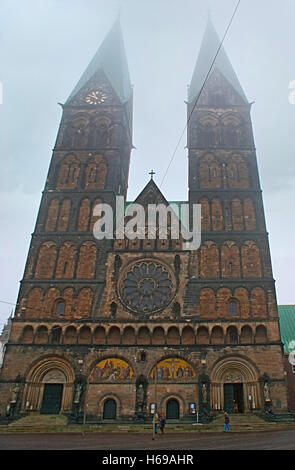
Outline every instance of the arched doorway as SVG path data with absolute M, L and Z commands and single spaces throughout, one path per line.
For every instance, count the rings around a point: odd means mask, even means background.
M 246 358 L 231 356 L 223 359 L 217 362 L 213 369 L 211 376 L 211 406 L 213 410 L 223 410 L 232 413 L 243 413 L 262 408 L 262 402 L 258 378 L 258 374 L 255 366 Z
M 113 399 L 108 399 L 104 402 L 103 409 L 103 419 L 106 420 L 114 420 L 116 419 L 117 411 L 117 405 L 115 400 Z
M 25 388 L 24 410 L 29 411 L 38 411 L 43 414 L 56 414 L 70 411 L 72 406 L 73 389 L 74 379 L 74 373 L 70 364 L 63 358 L 50 356 L 43 359 L 33 366 L 26 379 Z
M 61 371 L 57 369 L 52 369 L 43 376 L 42 383 L 44 384 L 41 409 L 40 412 L 43 414 L 57 414 L 60 412 L 61 408 L 63 392 L 63 384 L 66 383 L 66 379 L 65 374 Z
M 228 413 L 244 413 L 244 396 L 243 383 L 224 383 L 224 410 Z
M 63 384 L 45 384 L 44 387 L 42 403 L 40 412 L 43 414 L 57 414 L 60 412 L 61 408 L 63 389 Z
M 178 420 L 179 418 L 179 404 L 178 400 L 177 400 L 173 398 L 173 399 L 168 400 L 166 406 L 166 419 L 169 420 L 169 419 Z

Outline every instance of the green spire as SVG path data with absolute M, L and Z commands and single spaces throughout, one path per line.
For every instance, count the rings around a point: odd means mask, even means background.
M 66 105 L 77 94 L 98 71 L 103 71 L 113 88 L 122 103 L 125 103 L 130 98 L 132 91 L 127 61 L 119 19 L 117 19 L 111 30 L 105 38 L 86 70 L 83 74 L 78 83 L 70 95 L 66 102 Z
M 206 30 L 204 35 L 199 54 L 190 85 L 188 95 L 188 101 L 193 102 L 197 97 L 200 91 L 221 43 L 221 41 L 215 29 L 209 16 Z M 217 69 L 231 85 L 239 95 L 245 103 L 248 103 L 246 96 L 240 84 L 236 74 L 226 53 L 224 48 L 221 46 L 210 74 L 216 69 Z

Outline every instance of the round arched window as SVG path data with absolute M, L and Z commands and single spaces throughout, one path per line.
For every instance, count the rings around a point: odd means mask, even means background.
M 235 300 L 231 300 L 229 303 L 229 312 L 231 316 L 234 316 L 238 314 L 237 303 Z
M 153 261 L 135 262 L 125 270 L 121 279 L 120 288 L 120 294 L 121 300 L 126 307 L 138 313 L 153 313 L 166 307 L 172 299 L 174 294 L 174 277 L 168 268 L 159 262 Z

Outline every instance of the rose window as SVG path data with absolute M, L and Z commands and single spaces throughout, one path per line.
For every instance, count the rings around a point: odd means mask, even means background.
M 137 263 L 132 266 L 126 271 L 121 284 L 121 299 L 126 306 L 132 310 L 143 313 L 151 313 L 165 307 L 170 301 L 173 295 L 173 281 L 171 276 L 166 267 L 153 261 L 147 262 Z

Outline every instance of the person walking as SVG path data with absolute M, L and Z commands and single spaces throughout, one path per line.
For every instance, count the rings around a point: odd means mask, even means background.
M 160 429 L 162 434 L 164 433 L 164 429 L 166 424 L 165 416 L 164 413 L 161 413 L 160 418 Z
M 155 412 L 153 416 L 153 422 L 152 420 L 153 426 L 153 438 L 154 440 L 156 433 L 157 435 L 159 420 L 159 416 L 157 412 L 155 410 Z
M 224 432 L 228 431 L 229 433 L 230 431 L 230 420 L 229 416 L 226 411 L 224 414 Z

